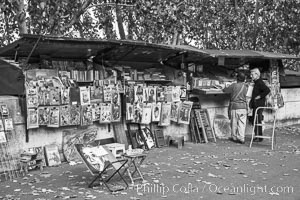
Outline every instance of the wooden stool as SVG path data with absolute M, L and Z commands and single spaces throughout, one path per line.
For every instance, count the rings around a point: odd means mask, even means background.
M 23 172 L 28 173 L 28 170 L 33 168 L 34 167 L 39 167 L 39 168 L 42 172 L 43 168 L 43 159 L 41 158 L 37 158 L 39 159 L 36 159 L 28 161 L 22 161 L 21 159 L 20 163 L 21 167 L 21 171 L 25 171 Z

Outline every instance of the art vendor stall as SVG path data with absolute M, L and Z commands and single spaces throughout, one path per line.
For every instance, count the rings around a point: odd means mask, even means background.
M 272 90 L 272 104 L 275 105 L 280 92 L 279 79 L 280 59 L 298 59 L 294 56 L 250 51 L 238 51 L 202 50 L 193 47 L 181 45 L 177 46 L 153 44 L 134 41 L 115 41 L 68 38 L 34 35 L 23 35 L 20 39 L 9 45 L 0 49 L 0 56 L 16 61 L 19 65 L 24 85 L 22 96 L 26 97 L 26 101 L 21 104 L 24 118 L 22 129 L 14 141 L 16 152 L 44 153 L 40 150 L 45 148 L 48 165 L 57 165 L 62 160 L 72 161 L 74 151 L 70 147 L 75 143 L 88 143 L 94 141 L 98 141 L 102 144 L 117 142 L 123 144 L 122 150 L 129 146 L 149 149 L 154 146 L 163 146 L 164 140 L 168 138 L 167 142 L 168 146 L 174 139 L 197 142 L 216 142 L 216 138 L 223 135 L 214 126 L 215 119 L 220 116 L 224 116 L 227 111 L 229 95 L 222 92 L 222 86 L 231 84 L 235 80 L 234 75 L 239 69 L 248 72 L 250 68 L 259 67 L 262 71 L 262 75 Z M 32 156 L 24 153 L 24 160 Z M 205 132 L 205 138 L 199 134 Z M 137 135 L 137 131 L 143 134 Z

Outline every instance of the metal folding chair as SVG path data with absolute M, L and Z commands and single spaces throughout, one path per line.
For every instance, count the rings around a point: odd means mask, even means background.
M 271 149 L 273 150 L 275 146 L 276 142 L 276 137 L 275 132 L 277 116 L 277 108 L 273 107 L 258 107 L 255 112 L 254 119 L 252 135 L 250 145 L 249 147 L 251 148 L 252 146 L 253 140 L 256 138 L 270 139 L 271 141 Z M 257 114 L 260 109 L 265 110 L 271 110 L 273 115 L 272 130 L 271 136 L 263 136 L 255 135 L 255 127 L 262 126 L 260 127 L 267 126 L 267 124 L 260 123 L 259 125 L 258 120 Z
M 98 179 L 100 184 L 101 182 L 107 187 L 110 192 L 113 192 L 127 189 L 128 188 L 128 184 L 124 178 L 123 176 L 124 174 L 123 170 L 126 171 L 126 165 L 128 161 L 127 159 L 116 159 L 114 155 L 104 146 L 102 146 L 104 150 L 105 150 L 107 154 L 106 154 L 104 159 L 106 160 L 104 164 L 103 170 L 96 169 L 88 160 L 84 154 L 83 149 L 85 146 L 82 144 L 74 144 L 76 150 L 83 161 L 89 170 L 91 174 L 95 177 L 88 186 L 89 187 L 93 187 L 95 183 Z M 122 185 L 113 186 L 117 188 L 112 190 L 112 186 L 108 184 L 112 179 L 117 173 L 121 179 L 121 181 L 123 181 L 125 186 L 120 186 Z

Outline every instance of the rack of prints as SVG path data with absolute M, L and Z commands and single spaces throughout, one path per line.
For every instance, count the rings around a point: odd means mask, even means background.
M 66 86 L 65 82 L 69 82 L 68 77 L 61 72 L 60 77 L 44 78 L 36 80 L 31 80 L 26 84 L 27 104 L 27 128 L 30 129 L 37 128 L 40 126 L 55 127 L 77 125 L 86 126 L 98 121 L 100 123 L 121 122 L 121 109 L 120 90 L 123 90 L 121 86 L 114 83 L 114 85 L 103 85 L 105 81 L 96 80 L 92 86 L 77 87 L 76 85 L 68 84 Z

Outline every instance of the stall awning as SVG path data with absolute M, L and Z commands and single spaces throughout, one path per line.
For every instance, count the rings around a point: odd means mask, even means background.
M 115 62 L 116 65 L 120 62 L 158 63 L 164 62 L 181 63 L 184 55 L 184 60 L 189 62 L 202 60 L 203 58 L 210 57 L 209 54 L 203 51 L 194 49 L 182 48 L 179 46 L 146 43 L 141 41 L 117 40 L 103 40 L 75 38 L 65 38 L 50 36 L 29 35 L 22 35 L 20 39 L 0 49 L 0 56 L 5 57 L 13 57 L 17 55 L 20 57 L 27 57 L 30 55 L 30 59 L 38 59 L 42 56 L 47 56 L 53 59 L 87 59 L 92 56 L 96 58 L 96 61 L 101 62 L 102 60 Z

